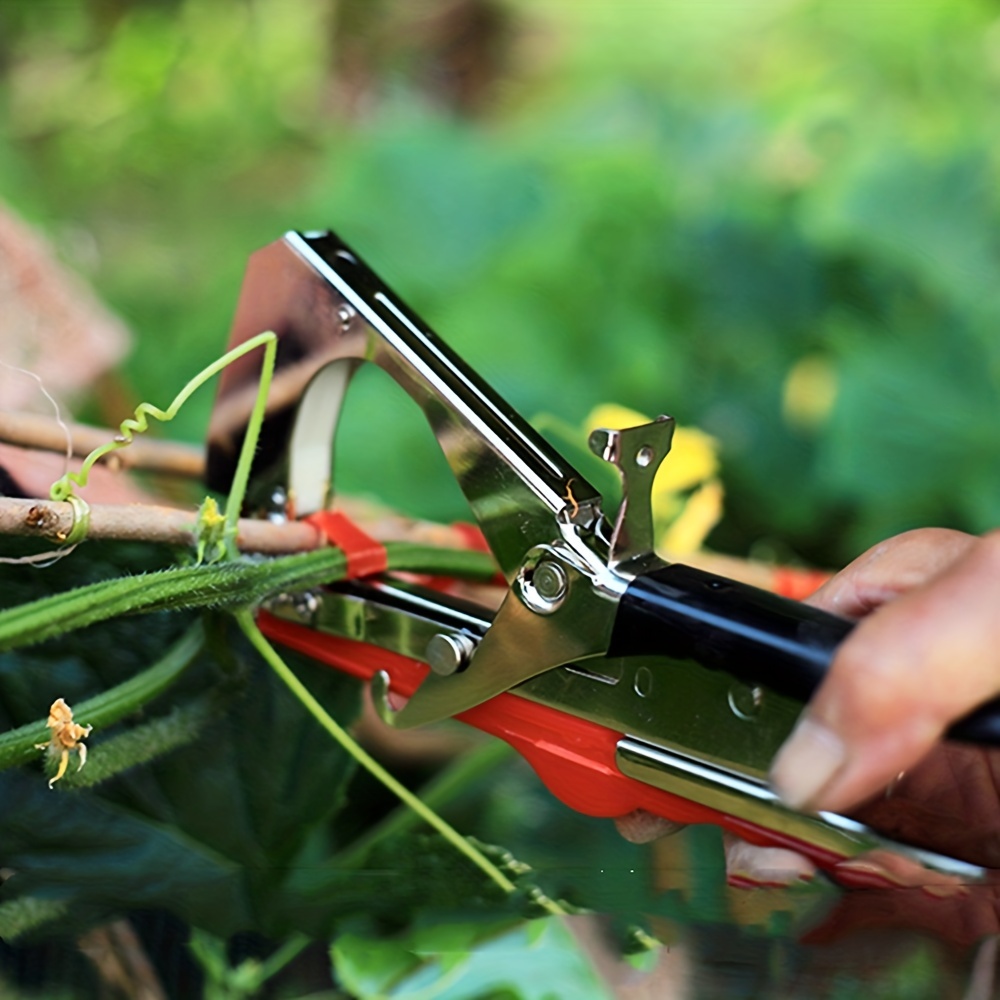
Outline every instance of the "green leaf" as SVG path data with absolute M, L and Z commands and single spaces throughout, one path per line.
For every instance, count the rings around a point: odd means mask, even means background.
M 26 896 L 0 904 L 0 940 L 10 943 L 23 936 L 65 915 L 68 906 L 64 901 L 30 896 Z
M 60 901 L 66 908 L 65 926 L 80 929 L 128 909 L 168 907 L 182 918 L 211 926 L 232 927 L 233 920 L 248 921 L 250 913 L 239 865 L 177 828 L 159 824 L 94 794 L 56 795 L 41 778 L 8 771 L 0 782 L 0 793 L 8 803 L 16 803 L 16 809 L 6 811 L 0 823 L 4 863 L 18 873 L 4 887 L 4 895 L 19 899 L 38 894 Z
M 610 1000 L 612 993 L 600 979 L 583 950 L 562 920 L 549 919 L 511 928 L 496 924 L 476 927 L 465 924 L 442 924 L 433 928 L 421 928 L 409 936 L 382 942 L 354 935 L 342 935 L 331 948 L 335 972 L 342 985 L 361 1000 L 380 1000 L 384 998 L 450 1000 L 480 1000 L 487 997 L 508 996 L 514 1000 L 561 1000 L 564 996 L 587 1000 Z
M 241 695 L 229 699 L 199 739 L 142 768 L 134 768 L 88 792 L 55 794 L 40 776 L 8 772 L 0 778 L 0 796 L 18 806 L 0 815 L 3 863 L 19 874 L 5 889 L 5 894 L 53 894 L 67 905 L 67 925 L 78 928 L 131 908 L 163 908 L 222 937 L 247 927 L 276 935 L 298 926 L 298 897 L 284 887 L 314 828 L 341 808 L 343 791 L 352 771 L 349 763 L 266 672 L 261 672 Z M 312 687 L 343 719 L 357 709 L 357 686 L 327 670 L 313 669 L 329 678 L 308 676 Z M 324 924 L 309 928 L 316 934 Z
M 91 789 L 50 791 L 41 771 L 8 770 L 0 776 L 0 797 L 9 807 L 0 812 L 0 863 L 18 873 L 3 885 L 3 902 L 41 896 L 65 907 L 60 927 L 77 930 L 132 908 L 164 908 L 223 937 L 246 927 L 279 934 L 298 925 L 297 895 L 285 888 L 298 860 L 324 823 L 338 812 L 352 772 L 350 764 L 237 635 L 214 619 L 207 626 L 208 645 L 166 694 L 146 703 L 141 717 L 113 723 L 110 715 L 88 741 L 95 769 L 109 755 L 118 775 Z M 32 648 L 0 655 L 0 713 L 9 724 L 38 718 L 58 694 L 78 706 L 112 688 L 111 702 L 130 685 L 147 680 L 135 666 L 154 661 L 168 641 L 191 624 L 191 614 L 159 615 L 109 621 Z M 337 672 L 293 656 L 293 666 L 328 709 L 345 722 L 357 714 L 360 686 Z M 148 566 L 147 556 L 123 546 L 94 549 L 107 564 L 78 559 L 60 565 L 59 583 L 67 584 L 113 568 L 115 574 Z M 7 600 L 57 581 L 54 574 L 22 573 L 22 567 L 4 567 Z M 125 767 L 153 753 L 163 755 L 141 767 Z M 324 914 L 315 914 L 311 931 L 325 929 Z M 195 718 L 201 727 L 195 734 L 185 728 Z
M 385 996 L 393 984 L 420 965 L 421 959 L 401 941 L 366 937 L 348 933 L 338 936 L 331 948 L 331 956 L 339 983 L 359 1000 L 367 998 Z

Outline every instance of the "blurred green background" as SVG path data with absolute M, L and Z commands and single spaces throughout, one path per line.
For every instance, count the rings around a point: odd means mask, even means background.
M 123 377 L 133 396 L 164 403 L 197 368 L 221 352 L 247 254 L 290 228 L 333 227 L 528 417 L 544 412 L 578 423 L 597 402 L 613 401 L 699 425 L 720 440 L 728 510 L 710 545 L 835 565 L 886 534 L 930 522 L 980 531 L 1000 523 L 1000 306 L 997 178 L 1000 143 L 1000 8 L 994 0 L 714 0 L 707 2 L 525 0 L 105 0 L 71 3 L 0 1 L 0 196 L 49 235 L 137 333 Z M 396 393 L 363 384 L 351 403 L 341 483 L 428 515 L 454 516 L 457 493 L 425 472 L 434 441 Z M 198 440 L 211 402 L 209 392 L 183 414 L 177 433 Z

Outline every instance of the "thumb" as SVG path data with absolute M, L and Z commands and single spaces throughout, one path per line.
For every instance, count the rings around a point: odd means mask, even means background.
M 771 778 L 776 792 L 791 807 L 841 810 L 860 803 L 923 757 L 949 725 L 1000 690 L 1000 532 L 979 539 L 951 540 L 951 561 L 943 557 L 944 568 L 871 612 L 843 643 L 823 684 L 773 764 Z M 892 579 L 892 558 L 884 556 L 864 571 L 847 574 L 848 586 L 863 594 L 870 583 Z M 902 563 L 913 559 L 905 544 L 897 551 Z

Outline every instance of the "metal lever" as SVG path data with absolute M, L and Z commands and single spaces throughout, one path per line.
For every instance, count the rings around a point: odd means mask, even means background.
M 652 508 L 652 487 L 657 470 L 670 449 L 675 426 L 673 418 L 661 415 L 652 422 L 627 429 L 615 430 L 601 428 L 593 431 L 589 439 L 590 449 L 599 457 L 615 465 L 622 479 L 622 499 L 610 543 L 609 566 L 616 568 L 636 559 L 648 558 L 654 547 Z
M 254 471 L 255 479 L 268 470 L 275 479 L 287 475 L 288 491 L 297 516 L 328 506 L 332 492 L 332 444 L 341 406 L 352 374 L 363 360 L 382 367 L 421 407 L 504 574 L 511 580 L 519 570 L 525 551 L 555 539 L 557 518 L 574 496 L 573 527 L 593 531 L 602 517 L 598 492 L 385 286 L 336 236 L 330 233 L 291 233 L 252 256 L 241 295 L 230 343 L 232 347 L 267 329 L 279 334 L 278 367 Z M 225 492 L 229 487 L 256 386 L 257 366 L 253 357 L 225 371 L 209 431 L 208 480 L 211 487 Z
M 595 588 L 587 567 L 580 565 L 570 547 L 562 543 L 532 549 L 486 634 L 472 655 L 469 667 L 451 676 L 429 675 L 407 704 L 394 716 L 393 724 L 406 729 L 454 716 L 557 666 L 603 655 L 610 643 L 620 590 Z

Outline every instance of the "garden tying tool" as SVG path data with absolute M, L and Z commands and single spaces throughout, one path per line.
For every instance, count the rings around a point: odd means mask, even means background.
M 403 729 L 454 717 L 506 740 L 526 758 L 552 792 L 578 812 L 614 818 L 642 809 L 675 821 L 716 823 L 753 843 L 794 848 L 824 868 L 874 849 L 888 849 L 928 868 L 975 880 L 984 873 L 972 864 L 885 840 L 853 819 L 828 813 L 800 814 L 784 807 L 767 785 L 768 767 L 852 624 L 786 598 L 691 567 L 666 563 L 654 553 L 650 492 L 655 472 L 669 450 L 674 421 L 664 415 L 640 427 L 593 432 L 589 447 L 621 474 L 623 498 L 612 516 L 596 489 L 427 327 L 349 248 L 330 232 L 290 233 L 252 256 L 238 305 L 230 348 L 268 329 L 278 334 L 278 360 L 251 480 L 260 510 L 267 516 L 308 516 L 347 553 L 350 580 L 304 594 L 281 595 L 260 612 L 259 625 L 271 639 L 370 682 L 383 719 Z M 333 440 L 351 377 L 363 362 L 373 362 L 390 375 L 421 408 L 468 502 L 480 537 L 494 557 L 508 589 L 496 612 L 435 588 L 387 576 L 380 546 L 333 508 Z M 257 390 L 257 363 L 245 356 L 224 373 L 209 432 L 208 485 L 227 491 Z M 961 722 L 950 735 L 985 743 L 1000 743 L 1000 708 L 992 703 Z

